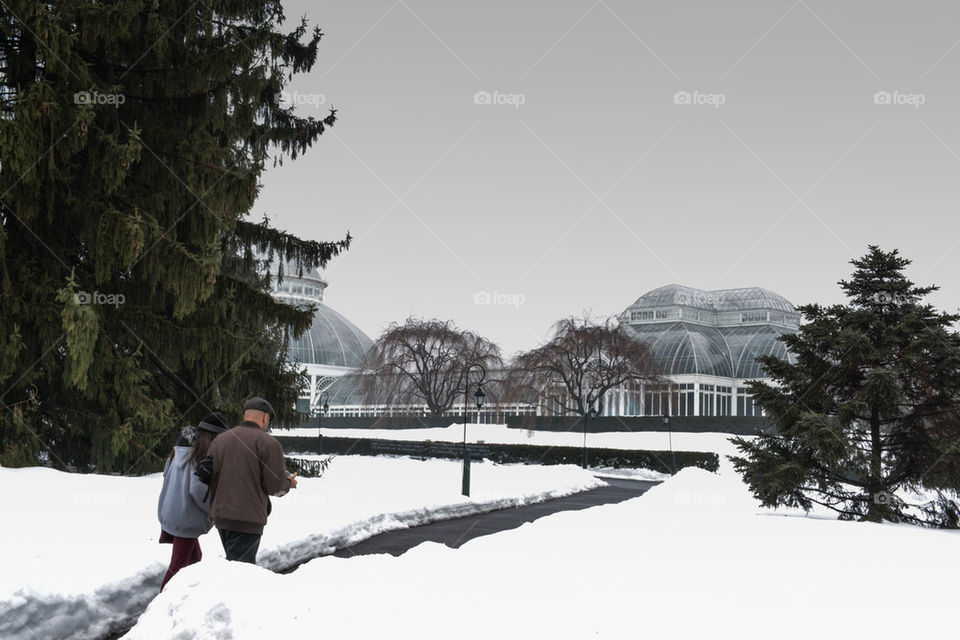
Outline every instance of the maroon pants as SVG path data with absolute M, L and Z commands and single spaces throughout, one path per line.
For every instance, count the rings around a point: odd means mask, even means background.
M 198 538 L 184 538 L 173 536 L 173 544 L 172 555 L 170 565 L 161 585 L 161 590 L 174 575 L 182 568 L 200 561 L 202 556 Z

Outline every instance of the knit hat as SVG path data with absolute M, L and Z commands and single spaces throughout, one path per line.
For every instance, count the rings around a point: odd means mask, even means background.
M 227 430 L 227 421 L 224 415 L 218 411 L 210 413 L 199 423 L 198 428 L 217 434 L 221 433 Z
M 191 446 L 191 445 L 196 437 L 198 432 L 197 428 L 191 425 L 183 426 L 174 446 Z

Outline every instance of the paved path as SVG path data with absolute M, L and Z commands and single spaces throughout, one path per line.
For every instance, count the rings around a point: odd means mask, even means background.
M 425 541 L 439 542 L 456 549 L 470 539 L 489 534 L 517 528 L 523 524 L 553 513 L 564 511 L 580 510 L 596 506 L 621 502 L 641 495 L 658 482 L 602 477 L 611 486 L 603 487 L 540 503 L 505 509 L 383 533 L 332 554 L 340 557 L 384 553 L 398 556 Z

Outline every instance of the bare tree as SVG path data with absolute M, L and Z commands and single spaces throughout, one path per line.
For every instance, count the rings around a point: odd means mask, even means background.
M 555 323 L 553 338 L 541 347 L 520 354 L 514 359 L 505 384 L 508 401 L 533 404 L 547 415 L 583 415 L 609 391 L 627 384 L 663 383 L 648 345 L 632 337 L 625 328 L 608 320 L 601 324 L 592 323 L 588 317 L 581 320 L 570 317 Z
M 401 325 L 391 324 L 377 340 L 367 354 L 367 397 L 375 397 L 386 404 L 402 405 L 425 404 L 432 415 L 439 416 L 452 408 L 463 395 L 467 382 L 466 375 L 479 375 L 479 380 L 475 379 L 469 382 L 483 384 L 485 373 L 475 374 L 474 369 L 486 372 L 502 369 L 503 364 L 499 346 L 472 332 L 460 329 L 451 321 L 429 320 L 409 318 Z

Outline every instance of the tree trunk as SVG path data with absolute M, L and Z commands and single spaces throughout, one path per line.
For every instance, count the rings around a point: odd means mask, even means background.
M 871 409 L 870 425 L 871 431 L 871 446 L 870 475 L 868 484 L 869 494 L 868 512 L 865 519 L 869 521 L 881 522 L 886 514 L 890 511 L 889 507 L 892 496 L 888 491 L 883 477 L 882 462 L 882 456 L 879 407 L 874 404 Z

